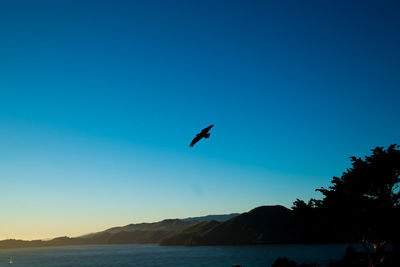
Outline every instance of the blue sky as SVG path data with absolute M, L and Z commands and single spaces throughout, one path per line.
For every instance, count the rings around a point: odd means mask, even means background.
M 400 5 L 394 1 L 225 1 L 1 1 L 0 6 L 0 169 L 2 223 L 0 238 L 46 238 L 61 235 L 77 235 L 135 222 L 148 222 L 171 218 L 246 211 L 260 205 L 282 204 L 289 207 L 296 198 L 320 197 L 313 189 L 328 185 L 332 177 L 340 175 L 349 165 L 349 155 L 366 156 L 371 148 L 399 142 L 400 52 Z M 210 124 L 215 124 L 210 139 L 201 141 L 192 149 L 188 145 L 196 133 Z

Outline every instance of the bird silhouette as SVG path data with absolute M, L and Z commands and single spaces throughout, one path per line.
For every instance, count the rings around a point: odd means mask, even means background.
M 205 128 L 199 133 L 196 136 L 192 141 L 190 145 L 192 147 L 200 140 L 203 138 L 208 138 L 210 137 L 210 133 L 208 133 L 209 131 L 214 125 L 211 125 Z

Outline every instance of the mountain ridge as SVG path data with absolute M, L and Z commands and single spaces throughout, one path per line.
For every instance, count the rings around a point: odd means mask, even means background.
M 347 242 L 346 237 L 338 236 L 323 227 L 319 227 L 313 232 L 304 232 L 306 228 L 302 222 L 296 219 L 293 211 L 280 205 L 273 206 L 261 206 L 235 216 L 225 221 L 208 220 L 190 221 L 184 221 L 180 219 L 167 219 L 159 222 L 149 223 L 130 224 L 120 227 L 113 227 L 100 232 L 74 238 L 66 237 L 58 237 L 47 241 L 39 240 L 27 241 L 11 239 L 0 241 L 0 248 L 38 247 L 51 246 L 80 245 L 123 244 L 142 244 L 155 243 L 166 246 L 182 245 L 191 246 L 222 245 L 238 245 L 284 243 L 309 243 L 316 242 L 320 243 L 335 242 Z M 311 238 L 307 235 L 311 233 Z
M 174 230 L 180 230 L 182 227 L 187 226 L 194 222 L 206 221 L 213 220 L 222 222 L 230 219 L 240 214 L 241 213 L 232 213 L 230 214 L 206 215 L 207 216 L 190 217 L 179 219 L 180 218 L 172 219 L 165 219 L 161 221 L 150 223 L 142 223 L 130 224 L 123 226 L 118 226 L 109 228 L 105 230 L 99 232 L 95 232 L 83 235 L 77 237 L 87 238 L 102 232 L 115 233 L 122 231 L 127 231 L 127 232 L 139 230 L 164 230 L 167 225 L 170 231 L 172 226 Z

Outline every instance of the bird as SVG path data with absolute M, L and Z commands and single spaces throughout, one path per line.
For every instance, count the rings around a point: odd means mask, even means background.
M 210 133 L 208 133 L 209 131 L 214 125 L 213 124 L 205 128 L 199 133 L 196 136 L 192 141 L 190 144 L 191 147 L 193 147 L 197 142 L 203 138 L 208 138 L 210 137 Z

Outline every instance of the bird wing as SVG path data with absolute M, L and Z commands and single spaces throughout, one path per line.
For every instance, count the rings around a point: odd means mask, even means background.
M 202 138 L 199 134 L 197 135 L 196 136 L 192 141 L 190 145 L 192 148 L 194 145 L 195 144 Z
M 205 134 L 215 125 L 211 125 L 205 128 L 201 131 L 201 134 Z

